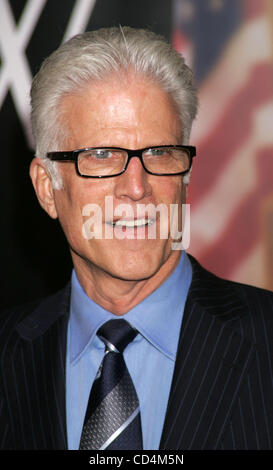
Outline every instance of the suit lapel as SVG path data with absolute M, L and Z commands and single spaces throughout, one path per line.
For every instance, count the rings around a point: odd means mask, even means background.
M 70 285 L 64 290 L 42 302 L 33 312 L 17 325 L 15 339 L 12 345 L 12 352 L 8 355 L 9 361 L 6 365 L 6 393 L 10 417 L 10 425 L 17 449 L 67 449 L 66 427 L 65 392 L 65 355 L 67 326 L 69 305 Z
M 245 312 L 240 300 L 236 296 L 229 284 L 206 271 L 190 256 L 193 268 L 193 277 L 186 304 L 183 319 L 173 379 L 165 422 L 161 440 L 160 449 L 214 449 L 221 448 L 221 439 L 226 424 L 248 368 L 253 358 L 254 348 L 252 344 L 242 338 L 240 330 L 240 319 Z

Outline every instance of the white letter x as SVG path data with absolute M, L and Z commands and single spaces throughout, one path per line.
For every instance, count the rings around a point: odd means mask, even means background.
M 0 23 L 0 50 L 3 62 L 0 72 L 0 109 L 9 87 L 19 116 L 25 131 L 27 140 L 30 147 L 33 148 L 33 141 L 30 126 L 30 113 L 29 94 L 32 78 L 31 72 L 25 54 L 25 50 L 31 37 L 45 4 L 47 0 L 28 0 L 21 16 L 18 27 L 16 26 L 13 17 L 8 0 L 0 0 L 0 10 L 1 14 Z M 71 36 L 84 30 L 96 0 L 77 0 L 74 8 L 66 31 L 64 35 L 64 40 Z

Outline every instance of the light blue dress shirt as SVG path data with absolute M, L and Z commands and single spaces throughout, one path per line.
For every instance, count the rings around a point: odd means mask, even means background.
M 173 373 L 180 330 L 186 298 L 192 277 L 192 271 L 191 264 L 185 252 L 182 252 L 179 264 L 167 280 L 155 291 L 122 317 L 139 331 L 133 342 L 128 345 L 124 353 L 124 358 L 136 389 L 139 400 L 141 417 L 144 450 L 158 450 L 163 427 Z M 104 344 L 96 335 L 98 328 L 109 319 L 118 318 L 117 316 L 105 310 L 87 296 L 73 271 L 72 276 L 72 283 L 70 317 L 68 328 L 66 383 L 66 402 L 68 445 L 69 450 L 75 450 L 79 448 L 80 438 L 91 387 L 104 354 Z

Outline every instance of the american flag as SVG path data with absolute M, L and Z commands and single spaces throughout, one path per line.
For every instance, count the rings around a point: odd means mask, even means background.
M 191 144 L 197 146 L 197 155 L 192 172 L 188 201 L 191 205 L 191 239 L 189 251 L 207 268 L 223 277 L 273 290 L 273 2 L 269 0 L 173 0 L 173 46 L 185 56 L 187 62 L 194 70 L 199 93 L 200 106 L 198 116 L 192 132 Z

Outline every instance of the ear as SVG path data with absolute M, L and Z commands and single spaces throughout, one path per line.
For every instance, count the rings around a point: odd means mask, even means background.
M 36 157 L 32 161 L 30 165 L 30 176 L 38 199 L 41 206 L 53 219 L 57 218 L 57 214 L 55 202 L 53 189 L 51 179 L 47 171 L 44 163 L 41 159 Z

